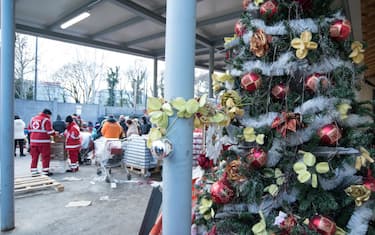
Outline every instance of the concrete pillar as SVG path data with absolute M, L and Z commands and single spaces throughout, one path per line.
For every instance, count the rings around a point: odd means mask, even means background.
M 209 71 L 208 92 L 208 96 L 209 98 L 213 98 L 213 94 L 212 81 L 212 76 L 214 72 L 214 55 L 215 49 L 214 47 L 210 47 L 209 50 Z
M 14 229 L 15 225 L 14 192 L 14 143 L 13 139 L 14 125 L 14 56 L 15 26 L 14 17 L 15 11 L 13 0 L 1 0 L 1 31 L 2 29 L 1 40 L 2 45 L 1 52 L 1 68 L 0 91 L 0 112 L 2 115 L 2 120 L 0 126 L 0 145 L 1 195 L 0 199 L 1 211 L 1 231 L 6 231 Z
M 192 171 L 192 151 L 193 119 L 178 119 L 172 126 L 167 134 L 174 146 L 174 152 L 172 156 L 164 160 L 163 165 L 163 200 L 162 204 L 163 222 L 163 235 L 191 235 L 191 199 L 192 193 L 191 189 Z M 166 63 L 165 98 L 169 101 L 177 97 L 182 97 L 187 100 L 193 98 L 194 90 L 194 62 L 196 19 L 196 1 L 185 1 L 167 0 L 166 29 Z M 171 125 L 175 117 L 171 117 L 169 122 Z
M 158 97 L 157 83 L 158 77 L 158 61 L 157 57 L 154 57 L 154 66 L 153 83 L 153 97 Z

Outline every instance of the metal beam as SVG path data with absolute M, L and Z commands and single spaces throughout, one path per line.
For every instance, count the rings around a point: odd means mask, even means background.
M 67 42 L 97 48 L 114 51 L 124 53 L 140 56 L 148 58 L 153 58 L 156 56 L 152 52 L 139 50 L 122 46 L 115 44 L 107 43 L 77 36 L 62 34 L 64 33 L 55 32 L 44 29 L 37 28 L 25 25 L 20 24 L 16 24 L 16 31 L 22 33 L 40 36 L 48 38 L 55 40 Z
M 165 36 L 165 32 L 160 32 L 158 33 L 157 33 L 140 38 L 134 40 L 128 41 L 123 43 L 124 46 L 129 46 L 145 42 L 159 38 L 163 37 Z
M 144 20 L 144 18 L 140 16 L 136 16 L 132 18 L 117 24 L 103 30 L 99 31 L 94 34 L 90 35 L 90 37 L 94 38 L 94 39 L 100 36 L 111 33 L 135 24 L 140 22 Z M 158 14 L 164 14 L 166 9 L 166 5 L 162 7 L 157 9 L 154 11 Z M 116 4 L 120 4 L 118 3 L 116 2 Z M 113 0 L 112 2 L 114 2 Z
M 85 11 L 91 10 L 93 8 L 97 6 L 99 6 L 97 5 L 104 2 L 107 0 L 93 0 L 89 2 L 80 6 L 80 7 L 74 9 L 57 20 L 51 24 L 47 26 L 47 29 L 52 29 L 59 26 L 64 22 L 76 16 Z
M 242 11 L 235 11 L 237 12 L 228 13 L 228 14 L 203 20 L 197 22 L 197 28 L 212 24 L 224 22 L 223 21 L 233 20 L 231 19 L 236 19 L 244 12 Z
M 199 60 L 196 60 L 196 64 L 207 64 L 209 63 L 209 59 L 203 59 Z M 224 58 L 222 57 L 218 57 L 220 58 L 216 57 L 212 60 L 215 61 L 224 61 Z
M 135 14 L 140 15 L 146 19 L 147 19 L 155 23 L 165 26 L 166 22 L 166 18 L 160 15 L 156 14 L 152 11 L 145 8 L 129 0 L 113 0 L 111 1 L 119 3 L 119 6 L 121 6 L 128 10 L 133 12 Z M 201 35 L 197 34 L 196 35 L 196 40 L 201 44 L 208 47 L 212 46 L 212 42 L 208 39 Z

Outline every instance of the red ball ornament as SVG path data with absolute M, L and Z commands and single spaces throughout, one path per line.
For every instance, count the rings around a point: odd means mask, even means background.
M 334 40 L 341 41 L 346 39 L 350 36 L 351 30 L 351 25 L 350 21 L 346 20 L 337 20 L 333 22 L 330 27 L 330 35 Z
M 246 90 L 250 92 L 252 92 L 259 88 L 261 84 L 261 79 L 259 75 L 255 73 L 251 72 L 244 75 L 241 80 L 241 86 Z
M 314 215 L 309 221 L 309 228 L 316 231 L 321 234 L 324 235 L 334 235 L 336 231 L 336 225 L 334 222 L 327 218 L 323 216 L 318 215 Z
M 252 148 L 249 153 L 247 157 L 248 161 L 249 161 L 251 166 L 255 168 L 260 168 L 264 166 L 266 164 L 267 160 L 267 154 L 263 149 L 259 148 Z
M 263 16 L 264 16 L 266 13 L 268 18 L 272 17 L 276 12 L 277 14 L 278 9 L 278 5 L 275 1 L 271 0 L 267 0 L 269 1 L 265 1 L 260 7 L 260 15 Z
M 305 81 L 305 85 L 308 90 L 315 92 L 317 91 L 319 87 L 322 87 L 323 89 L 327 89 L 329 85 L 329 82 L 327 77 L 318 73 L 314 73 L 306 78 Z
M 325 145 L 335 145 L 337 142 L 342 136 L 340 129 L 334 124 L 327 124 L 320 128 L 317 133 L 320 138 L 321 143 Z
M 244 10 L 246 10 L 251 2 L 251 0 L 243 0 L 242 2 L 242 6 Z
M 227 203 L 231 201 L 234 195 L 234 191 L 233 190 L 229 185 L 229 183 L 227 183 L 226 179 L 220 179 L 220 180 L 212 184 L 210 191 L 211 197 L 214 202 L 218 204 L 223 204 Z
M 242 21 L 238 20 L 235 24 L 234 31 L 236 35 L 240 37 L 241 36 L 245 33 L 246 28 L 244 24 L 240 22 Z
M 277 99 L 284 99 L 289 90 L 289 88 L 283 84 L 279 84 L 275 86 L 274 86 L 271 92 L 273 96 Z

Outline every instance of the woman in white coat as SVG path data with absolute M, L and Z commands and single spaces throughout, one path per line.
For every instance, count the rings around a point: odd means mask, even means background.
M 22 157 L 26 156 L 24 153 L 25 135 L 24 131 L 25 127 L 25 124 L 23 120 L 17 115 L 15 115 L 14 120 L 14 156 L 16 156 L 16 150 L 17 144 L 18 144 L 20 151 L 20 157 Z

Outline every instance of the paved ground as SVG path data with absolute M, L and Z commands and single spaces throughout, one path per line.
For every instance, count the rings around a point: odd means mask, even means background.
M 51 189 L 21 195 L 16 197 L 15 202 L 15 218 L 16 228 L 9 232 L 2 232 L 1 235 L 68 235 L 72 234 L 77 235 L 100 235 L 104 234 L 115 235 L 119 234 L 126 235 L 134 235 L 138 234 L 152 189 L 151 183 L 158 183 L 155 181 L 150 181 L 132 174 L 133 177 L 131 181 L 125 181 L 126 175 L 116 169 L 113 174 L 119 181 L 114 188 L 101 177 L 96 176 L 96 166 L 81 166 L 79 172 L 75 173 L 65 173 L 60 162 L 54 162 L 50 164 L 54 168 L 55 172 L 52 178 L 63 184 L 65 188 L 63 192 L 57 192 Z M 15 159 L 15 175 L 17 176 L 29 174 L 30 155 L 19 159 L 18 155 Z M 92 205 L 85 207 L 65 207 L 70 201 L 91 201 Z

